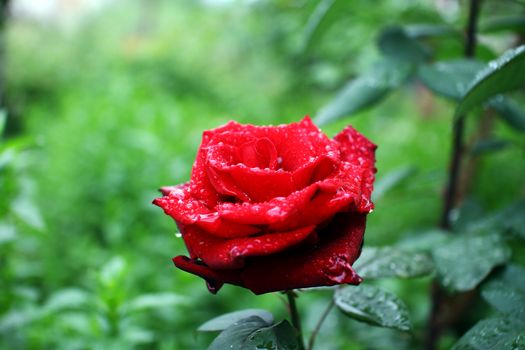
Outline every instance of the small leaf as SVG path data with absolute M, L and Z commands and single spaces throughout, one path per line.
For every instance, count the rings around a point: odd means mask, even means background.
M 226 349 L 235 350 L 248 350 L 244 346 L 249 337 L 254 334 L 254 332 L 262 328 L 267 327 L 270 325 L 263 319 L 257 316 L 250 316 L 250 317 L 239 320 L 231 325 L 222 332 L 219 335 L 208 348 L 208 350 L 222 350 Z
M 429 49 L 413 38 L 408 35 L 402 27 L 394 26 L 385 28 L 380 34 L 378 40 L 378 46 L 383 55 L 391 59 L 401 62 L 420 63 L 427 59 L 430 55 Z
M 297 334 L 296 330 L 292 327 L 288 321 L 284 320 L 274 325 L 256 330 L 253 334 L 249 336 L 246 343 L 242 349 L 252 349 L 282 350 L 298 350 L 299 348 Z
M 359 286 L 349 286 L 337 289 L 334 295 L 334 299 L 335 303 L 345 314 L 354 319 L 378 326 L 392 328 L 407 332 L 411 329 L 411 325 L 405 304 L 394 295 L 370 285 L 361 285 Z
M 386 61 L 381 64 L 377 65 L 372 69 L 352 80 L 338 93 L 334 100 L 320 110 L 315 119 L 318 125 L 326 124 L 350 115 L 362 110 L 378 102 L 384 98 L 390 90 L 402 84 L 410 74 L 411 68 L 409 65 Z
M 490 272 L 494 267 L 507 261 L 510 256 L 510 251 L 499 234 L 478 235 L 474 234 L 456 236 L 448 242 L 436 247 L 432 252 L 432 254 L 440 282 L 446 287 L 456 291 L 466 291 L 475 288 Z
M 490 33 L 504 31 L 517 31 L 525 34 L 525 15 L 514 15 L 512 16 L 505 16 L 489 18 L 481 23 L 480 24 L 480 31 L 486 33 Z
M 489 105 L 497 111 L 499 115 L 508 125 L 521 132 L 525 132 L 525 110 L 513 100 L 499 95 L 489 101 Z
M 252 316 L 256 316 L 262 319 L 268 324 L 272 324 L 274 319 L 272 314 L 266 310 L 258 309 L 246 309 L 221 315 L 210 320 L 201 325 L 198 329 L 198 331 L 220 331 L 224 330 L 229 327 L 233 324 L 241 320 Z
M 506 315 L 482 320 L 461 337 L 459 341 L 453 346 L 452 350 L 505 349 L 523 349 L 523 347 L 516 347 L 517 344 L 523 345 L 523 337 L 525 337 L 525 322 L 519 317 L 512 315 Z
M 457 107 L 455 114 L 457 116 L 464 114 L 473 108 L 481 104 L 491 97 L 506 92 L 518 89 L 525 85 L 525 45 L 508 51 L 496 60 L 490 62 L 471 84 Z
M 474 144 L 470 152 L 474 155 L 480 155 L 497 151 L 504 149 L 511 145 L 510 141 L 500 139 L 488 138 L 490 139 L 481 140 Z
M 163 308 L 175 305 L 183 304 L 186 301 L 185 297 L 179 295 L 174 293 L 164 292 L 166 293 L 160 293 L 144 294 L 137 297 L 129 302 L 126 306 L 128 311 L 140 311 L 157 308 Z
M 427 65 L 423 65 L 419 67 L 418 75 L 423 84 L 433 92 L 439 95 L 456 100 L 461 99 L 471 82 L 479 71 L 483 69 L 485 65 L 479 61 L 464 59 L 457 59 L 459 60 L 445 61 Z
M 372 198 L 374 201 L 383 196 L 387 192 L 401 183 L 406 179 L 415 173 L 415 168 L 412 166 L 404 166 L 393 170 L 384 175 L 375 182 Z
M 395 277 L 406 278 L 423 276 L 433 272 L 433 265 L 432 261 L 428 255 L 424 253 L 412 252 L 402 250 L 390 247 L 379 248 L 365 247 L 360 257 L 353 266 L 360 276 L 366 279 L 373 279 L 391 277 Z
M 17 236 L 14 226 L 3 223 L 0 222 L 0 245 L 13 241 Z

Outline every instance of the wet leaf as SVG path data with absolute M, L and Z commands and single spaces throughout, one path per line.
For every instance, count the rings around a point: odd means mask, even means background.
M 525 333 L 525 321 L 518 315 L 506 315 L 491 318 L 479 321 L 477 324 L 461 337 L 459 341 L 453 346 L 452 350 L 480 350 L 491 349 L 495 350 L 502 349 L 514 349 L 518 350 L 523 349 Z
M 371 279 L 393 277 L 406 278 L 423 276 L 433 272 L 433 263 L 430 257 L 424 253 L 405 251 L 398 248 L 389 247 L 379 248 L 365 247 L 360 257 L 353 266 L 360 276 L 366 279 Z
M 518 89 L 525 85 L 525 45 L 520 47 L 510 50 L 505 53 L 500 57 L 488 64 L 485 69 L 480 72 L 471 84 L 460 102 L 454 115 L 458 116 L 466 113 L 473 108 L 483 103 L 489 98 L 502 93 Z
M 499 234 L 478 235 L 474 234 L 457 235 L 449 241 L 433 249 L 432 254 L 436 268 L 441 284 L 447 288 L 457 291 L 466 291 L 475 288 L 490 272 L 494 267 L 507 261 L 510 256 L 510 250 Z
M 442 96 L 456 100 L 461 99 L 472 81 L 478 72 L 486 66 L 479 61 L 464 59 L 438 62 L 433 64 L 423 65 L 419 67 L 418 76 L 425 86 L 435 93 Z
M 244 345 L 243 349 L 249 349 L 260 350 L 264 349 L 271 350 L 298 350 L 299 346 L 295 330 L 288 321 L 284 320 L 274 325 L 256 330 L 253 334 L 249 336 L 245 345 Z
M 351 318 L 377 326 L 397 329 L 403 331 L 409 331 L 411 328 L 408 311 L 404 303 L 394 295 L 390 293 L 369 285 L 361 285 L 359 286 L 349 286 L 337 289 L 334 295 L 334 301 L 341 311 Z
M 268 325 L 273 323 L 274 319 L 272 314 L 266 310 L 258 309 L 246 309 L 221 315 L 210 320 L 201 325 L 197 330 L 200 331 L 221 331 L 227 328 L 235 323 L 252 316 L 256 316 L 260 318 L 265 321 Z
M 270 325 L 263 319 L 257 316 L 250 316 L 250 317 L 239 320 L 231 325 L 222 332 L 219 335 L 208 348 L 208 350 L 222 350 L 226 349 L 237 350 L 244 350 L 248 348 L 244 347 L 250 336 L 254 335 L 254 332 L 262 328 L 267 327 Z
M 510 285 L 501 281 L 492 281 L 483 287 L 481 295 L 492 307 L 503 313 L 508 313 L 514 311 L 518 307 L 525 308 L 525 292 L 513 287 Z
M 430 55 L 430 50 L 425 46 L 407 34 L 403 27 L 395 26 L 384 28 L 384 30 L 380 33 L 378 40 L 378 46 L 382 54 L 390 59 L 401 62 L 420 63 L 426 60 Z
M 352 80 L 342 89 L 332 101 L 320 110 L 315 119 L 316 123 L 320 125 L 329 123 L 350 115 L 369 107 L 383 99 L 390 90 L 402 84 L 410 74 L 411 68 L 409 65 L 385 61 Z

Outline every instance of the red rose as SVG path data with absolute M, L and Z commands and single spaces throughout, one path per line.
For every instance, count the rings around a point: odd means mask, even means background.
M 275 291 L 345 283 L 358 284 L 362 280 L 350 266 L 360 255 L 367 214 L 374 208 L 370 200 L 374 178 L 374 152 L 377 147 L 350 126 L 330 140 L 306 116 L 301 122 L 288 125 L 264 126 L 243 125 L 233 122 L 204 133 L 189 183 L 160 189 L 164 196 L 153 201 L 176 221 L 191 257 L 177 256 L 173 260 L 177 267 L 205 279 L 211 292 L 216 292 L 225 282 L 247 288 L 257 294 Z

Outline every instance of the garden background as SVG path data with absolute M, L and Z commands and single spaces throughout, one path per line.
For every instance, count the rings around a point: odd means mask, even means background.
M 214 128 L 232 119 L 243 123 L 278 124 L 300 120 L 305 114 L 314 117 L 335 97 L 348 80 L 370 70 L 382 58 L 377 39 L 387 26 L 426 23 L 447 25 L 463 32 L 468 20 L 468 1 L 342 1 L 335 10 L 322 12 L 322 5 L 331 7 L 335 1 L 279 0 L 239 1 L 146 0 L 116 1 L 48 1 L 49 7 L 31 5 L 31 1 L 12 1 L 3 29 L 2 144 L 0 151 L 0 349 L 205 349 L 215 335 L 194 331 L 201 323 L 220 314 L 246 308 L 266 308 L 279 318 L 287 317 L 286 305 L 277 293 L 255 297 L 250 291 L 227 285 L 215 296 L 209 294 L 200 278 L 175 269 L 170 258 L 186 251 L 173 222 L 151 203 L 160 186 L 187 182 L 203 130 Z M 440 220 L 450 158 L 451 123 L 456 105 L 445 98 L 434 96 L 419 79 L 411 77 L 376 105 L 355 111 L 321 127 L 331 137 L 349 123 L 377 144 L 376 210 L 369 216 L 364 246 L 408 245 L 422 235 L 435 231 Z M 463 205 L 467 209 L 460 220 L 496 210 L 525 196 L 525 159 L 523 134 L 504 122 L 491 121 L 487 133 L 494 142 L 481 144 L 470 175 Z M 318 335 L 316 349 L 422 349 L 431 303 L 432 275 L 408 280 L 382 279 L 372 283 L 398 296 L 408 306 L 413 333 L 374 327 L 348 319 L 341 312 L 331 312 Z M 523 27 L 481 32 L 475 56 L 485 62 L 523 41 Z M 443 332 L 438 348 L 447 349 L 478 320 L 493 312 L 485 301 L 475 296 L 458 322 Z M 301 294 L 298 303 L 306 334 L 310 333 L 330 298 L 330 291 L 322 289 Z M 480 29 L 489 18 L 525 13 L 523 1 L 485 0 L 480 13 Z M 464 40 L 453 37 L 440 42 L 429 61 L 462 57 Z M 523 262 L 523 246 L 517 246 L 514 260 Z M 476 134 L 479 126 L 469 125 L 470 134 Z

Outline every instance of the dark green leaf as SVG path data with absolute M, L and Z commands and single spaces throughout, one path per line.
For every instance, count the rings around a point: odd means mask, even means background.
M 406 179 L 415 173 L 415 168 L 412 166 L 404 166 L 393 170 L 379 178 L 376 182 L 374 186 L 374 191 L 372 195 L 372 198 L 374 201 L 383 196 L 387 192 L 401 183 Z
M 483 103 L 489 98 L 502 93 L 518 89 L 525 85 L 525 46 L 522 46 L 508 51 L 496 60 L 490 62 L 485 69 L 480 72 L 474 81 L 473 81 L 460 102 L 456 110 L 456 116 L 464 114 L 473 108 Z
M 338 94 L 334 100 L 320 110 L 315 119 L 316 123 L 320 125 L 326 124 L 357 112 L 370 106 L 378 102 L 385 97 L 390 90 L 402 84 L 411 72 L 411 66 L 402 64 L 386 61 L 377 65 L 371 70 L 350 81 Z
M 513 100 L 505 97 L 501 96 L 497 96 L 489 101 L 489 105 L 496 110 L 502 119 L 510 126 L 519 131 L 525 132 L 525 111 Z
M 256 331 L 270 325 L 264 320 L 257 316 L 250 316 L 250 317 L 242 319 L 232 324 L 222 332 L 219 335 L 212 343 L 207 350 L 223 350 L 227 349 L 234 350 L 248 350 L 245 345 L 249 338 Z
M 378 326 L 397 329 L 403 331 L 407 331 L 411 329 L 411 325 L 405 304 L 394 295 L 370 285 L 361 285 L 359 286 L 349 286 L 337 289 L 334 295 L 334 300 L 336 304 L 345 314 L 354 319 Z
M 486 216 L 482 219 L 472 223 L 469 227 L 469 231 L 484 231 L 491 230 L 503 233 L 505 232 L 509 232 L 525 240 L 525 215 L 522 214 L 525 212 L 525 199 L 522 199 L 490 215 Z
M 513 349 L 518 350 L 523 349 L 525 333 L 525 322 L 521 319 L 512 315 L 505 315 L 479 321 L 476 325 L 472 328 L 453 346 L 452 350 L 488 350 Z
M 386 28 L 380 33 L 378 40 L 378 46 L 383 55 L 389 58 L 400 62 L 419 63 L 424 61 L 430 56 L 429 49 L 415 39 L 409 36 L 402 27 L 395 26 Z
M 392 277 L 406 278 L 423 276 L 433 272 L 433 265 L 432 261 L 428 255 L 424 253 L 405 251 L 391 247 L 377 248 L 368 247 L 363 249 L 362 253 L 360 257 L 353 266 L 360 276 L 366 279 L 370 279 Z
M 221 315 L 210 320 L 201 325 L 198 329 L 198 331 L 221 331 L 229 327 L 233 324 L 241 320 L 252 316 L 256 316 L 260 318 L 265 321 L 268 325 L 273 323 L 273 315 L 269 312 L 265 310 L 259 309 L 246 309 Z
M 485 33 L 505 31 L 512 31 L 525 32 L 525 15 L 515 15 L 513 16 L 508 16 L 496 17 L 490 18 L 480 23 L 480 31 Z
M 498 280 L 492 281 L 483 287 L 482 292 L 482 297 L 492 306 L 499 311 L 504 313 L 508 313 L 513 311 L 520 307 L 525 308 L 525 291 L 520 290 L 508 284 Z
M 461 99 L 472 81 L 475 77 L 477 73 L 486 66 L 482 63 L 474 60 L 460 59 L 458 60 L 439 62 L 432 64 L 419 66 L 418 76 L 425 86 L 435 93 L 451 99 L 457 100 Z
M 481 140 L 476 143 L 472 148 L 471 153 L 474 155 L 480 155 L 497 151 L 504 149 L 512 144 L 508 140 L 496 139 L 491 138 L 489 139 Z
M 249 336 L 243 349 L 247 349 L 261 350 L 265 349 L 270 350 L 298 350 L 299 348 L 297 334 L 296 330 L 292 327 L 288 321 L 284 320 L 274 325 L 256 330 L 253 334 Z
M 499 234 L 478 235 L 471 234 L 456 236 L 448 242 L 435 248 L 432 252 L 438 276 L 442 285 L 456 291 L 466 291 L 475 288 L 490 272 L 494 267 L 507 261 L 511 252 Z

